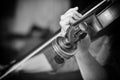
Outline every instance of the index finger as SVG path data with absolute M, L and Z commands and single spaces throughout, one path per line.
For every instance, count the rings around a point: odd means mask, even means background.
M 68 10 L 65 14 L 66 14 L 73 11 L 76 11 L 80 8 L 76 7 L 74 8 L 72 8 Z

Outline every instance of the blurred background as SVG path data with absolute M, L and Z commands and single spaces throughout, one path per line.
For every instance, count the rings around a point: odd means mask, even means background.
M 96 1 L 96 0 L 1 0 L 0 3 L 0 13 L 1 11 L 0 18 L 0 65 L 6 65 L 10 64 L 11 61 L 15 60 L 19 57 L 27 55 L 27 51 L 28 52 L 32 49 L 41 44 L 53 36 L 60 28 L 59 22 L 60 18 L 60 16 L 66 12 L 69 9 L 73 7 L 78 6 L 80 12 L 90 5 L 93 4 L 91 3 Z M 119 66 L 120 62 L 120 46 L 119 48 L 120 40 L 120 35 L 119 30 L 120 22 L 119 24 L 120 18 L 117 18 L 116 20 L 109 25 L 110 26 L 106 34 L 107 35 L 112 36 L 111 41 L 112 47 L 111 45 L 110 54 L 111 52 L 110 58 L 107 65 L 105 67 L 113 77 L 112 78 L 117 80 L 120 74 L 120 70 Z M 27 74 L 19 80 L 25 80 L 27 79 L 32 80 L 32 79 L 36 80 L 40 78 L 37 77 L 41 74 L 31 74 L 27 75 Z M 52 78 L 47 78 L 50 80 L 55 79 L 59 76 L 52 76 Z M 18 80 L 18 77 L 22 77 L 17 75 L 16 77 L 13 77 Z M 65 76 L 66 78 L 71 75 L 74 75 L 70 73 L 69 75 Z M 31 78 L 27 78 L 32 75 L 35 76 Z M 97 0 L 97 3 L 98 2 L 102 1 L 101 0 Z M 59 80 L 63 80 L 61 77 Z M 77 77 L 78 77 L 78 75 L 74 76 Z M 116 1 L 118 0 L 114 0 Z

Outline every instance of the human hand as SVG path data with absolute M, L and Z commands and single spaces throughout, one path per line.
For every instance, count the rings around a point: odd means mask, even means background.
M 78 9 L 78 7 L 73 8 L 69 9 L 66 13 L 61 16 L 60 21 L 61 30 L 63 37 L 65 35 L 67 30 L 71 25 L 72 24 L 73 24 L 79 20 L 80 20 L 80 19 L 82 15 L 77 11 Z
M 61 16 L 60 24 L 61 26 L 62 36 L 64 36 L 65 35 L 67 30 L 71 25 L 72 24 L 73 24 L 79 20 L 81 20 L 79 19 L 83 16 L 77 11 L 78 9 L 78 7 L 73 8 L 69 9 L 66 13 Z M 78 46 L 79 50 L 77 51 L 83 52 L 88 51 L 88 48 L 90 43 L 90 39 L 88 35 L 85 37 L 86 38 L 80 41 Z M 79 28 L 83 31 L 85 31 L 86 26 L 82 25 L 84 24 L 79 24 Z

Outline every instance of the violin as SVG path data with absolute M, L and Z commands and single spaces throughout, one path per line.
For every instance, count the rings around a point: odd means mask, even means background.
M 53 68 L 55 71 L 64 64 L 65 61 L 75 55 L 74 54 L 73 52 L 76 50 L 77 46 L 76 47 L 77 42 L 84 38 L 87 35 L 85 34 L 89 34 L 92 41 L 96 40 L 98 37 L 103 36 L 106 31 L 106 27 L 107 29 L 109 25 L 120 16 L 119 14 L 120 12 L 120 4 L 114 1 L 110 0 L 102 0 L 102 1 L 90 9 L 86 11 L 87 10 L 84 10 L 81 12 L 83 16 L 82 16 L 80 20 L 70 26 L 65 33 L 64 37 L 63 34 L 60 29 L 52 38 L 47 41 L 42 45 L 39 46 L 35 49 L 30 52 L 29 55 L 26 56 L 15 61 L 9 65 L 1 72 L 0 76 L 0 80 L 4 79 L 5 78 L 10 74 L 14 72 L 17 68 L 31 58 L 41 52 L 45 53 L 46 56 L 48 60 L 51 64 Z M 80 24 L 84 25 L 87 29 L 86 28 L 86 32 L 82 31 L 79 27 L 79 23 Z

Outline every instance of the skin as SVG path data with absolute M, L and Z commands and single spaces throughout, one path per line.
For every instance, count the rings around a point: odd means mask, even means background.
M 104 65 L 105 60 L 106 62 L 107 56 L 104 61 L 101 61 L 101 59 L 104 55 L 104 48 L 105 50 L 106 46 L 101 46 L 97 52 L 93 51 L 92 50 L 91 45 L 94 44 L 99 43 L 97 44 L 101 43 L 99 41 L 95 43 L 91 43 L 89 36 L 88 34 L 87 37 L 78 43 L 78 48 L 75 52 L 76 54 L 71 59 L 66 61 L 65 65 L 58 70 L 58 72 L 67 72 L 79 70 L 81 71 L 81 74 L 84 80 L 105 80 L 107 75 L 106 76 L 106 72 L 105 69 L 101 66 Z M 46 62 L 46 61 L 47 60 L 41 59 L 45 57 L 45 56 L 41 58 L 39 57 L 43 56 L 43 53 L 42 53 L 38 55 L 29 60 L 17 70 L 22 70 L 26 72 L 32 73 L 37 72 L 43 72 L 50 71 L 52 70 L 51 66 L 49 66 L 50 64 Z M 69 10 L 64 14 L 61 16 L 60 21 L 60 25 L 62 29 L 63 32 L 67 31 L 66 30 L 70 25 L 71 24 L 75 23 L 78 19 L 80 19 L 82 15 L 77 12 L 78 8 L 76 7 L 77 8 L 73 8 Z M 38 64 L 40 65 L 35 65 L 35 63 Z M 47 64 L 44 64 L 45 61 Z M 39 63 L 43 63 L 42 65 Z M 95 48 L 97 46 L 96 44 Z M 104 42 L 103 39 L 102 41 Z M 74 62 L 74 67 L 73 65 Z M 102 44 L 104 44 L 103 42 Z M 69 69 L 68 67 L 69 65 Z M 83 29 L 84 31 L 84 28 Z M 105 40 L 106 42 L 106 39 Z
M 105 40 L 109 40 L 106 38 L 102 37 L 96 41 L 91 43 L 89 36 L 88 34 L 85 39 L 84 39 L 78 43 L 78 49 L 74 52 L 76 53 L 75 56 L 74 56 L 65 62 L 64 66 L 62 66 L 59 70 L 58 68 L 58 73 L 74 71 L 80 70 L 82 76 L 84 80 L 106 80 L 107 75 L 105 70 L 102 66 L 105 64 L 101 64 L 106 61 L 107 57 L 106 58 L 104 61 L 101 61 L 100 57 L 101 58 L 106 55 L 104 54 L 105 50 L 104 49 L 108 46 L 100 46 L 100 48 L 97 46 L 100 44 L 104 45 L 105 42 L 109 42 Z M 43 53 L 42 53 L 38 55 L 29 60 L 22 66 L 17 70 L 22 70 L 29 73 L 43 72 L 50 71 L 52 70 L 51 66 L 49 66 L 50 64 L 45 61 L 47 60 L 42 60 L 40 58 L 41 54 L 43 57 Z M 64 14 L 61 16 L 60 21 L 60 25 L 62 29 L 61 31 L 65 32 L 68 27 L 70 26 L 69 23 L 73 24 L 75 22 L 79 19 L 82 15 L 77 12 L 78 8 L 76 7 L 77 8 L 73 8 L 69 10 Z M 95 47 L 95 50 L 98 48 L 98 51 L 95 52 L 94 50 L 91 49 L 94 49 Z M 40 63 L 44 63 L 42 62 L 44 61 L 45 63 L 41 65 Z M 35 63 L 40 65 L 38 65 L 36 66 Z M 84 26 L 83 29 L 84 31 Z M 74 16 L 74 20 L 73 18 Z M 43 67 L 44 65 L 44 69 Z M 102 42 L 104 43 L 101 43 Z
M 91 43 L 89 35 L 87 35 L 85 39 L 81 40 L 78 44 L 78 49 L 75 51 L 76 55 L 75 53 L 75 58 L 77 62 L 79 68 L 81 72 L 81 74 L 84 80 L 106 80 L 106 76 L 107 77 L 105 69 L 102 67 L 102 63 L 100 59 L 99 58 L 103 57 L 104 50 L 103 50 L 103 46 L 102 46 L 98 49 L 100 50 L 95 53 L 95 51 L 90 51 L 93 49 L 89 47 L 91 46 L 90 45 Z M 81 16 L 82 15 L 77 12 L 78 8 L 79 7 L 74 7 L 76 8 L 73 8 L 69 10 L 63 15 L 62 14 L 60 24 L 63 30 L 61 31 L 66 31 L 66 30 L 70 25 L 71 24 L 75 23 L 76 21 L 80 19 Z M 94 47 L 93 48 L 97 47 L 98 44 L 100 44 L 100 41 L 95 42 L 97 43 L 97 45 L 94 43 L 92 44 L 97 46 Z M 103 42 L 106 40 L 104 39 L 103 39 Z M 94 53 L 89 53 L 92 52 Z M 84 28 L 83 30 L 85 30 Z M 103 43 L 101 43 L 103 44 L 105 43 Z M 101 57 L 100 55 L 101 53 Z M 105 46 L 104 48 L 105 49 Z

